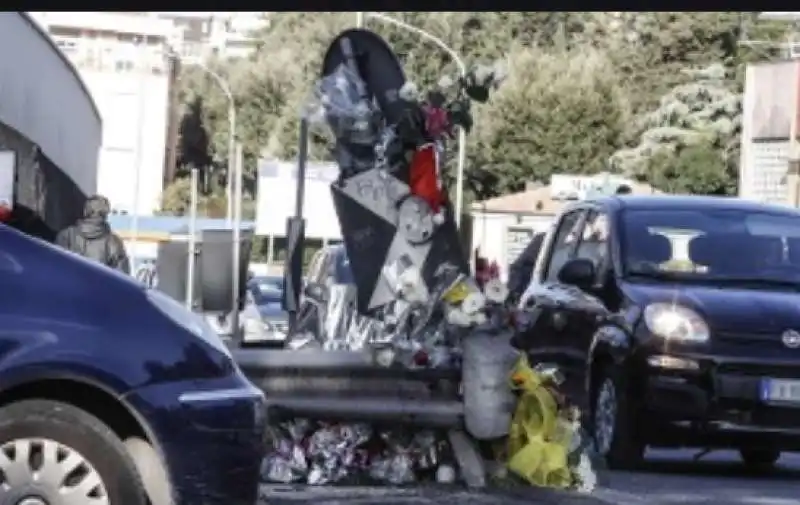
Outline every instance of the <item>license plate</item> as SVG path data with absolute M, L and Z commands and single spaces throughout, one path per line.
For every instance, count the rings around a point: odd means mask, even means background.
M 800 380 L 768 379 L 766 378 L 761 381 L 761 389 L 760 393 L 762 401 L 792 403 L 796 403 L 800 404 Z

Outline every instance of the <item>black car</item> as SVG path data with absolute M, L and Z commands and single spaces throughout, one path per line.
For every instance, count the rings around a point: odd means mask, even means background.
M 616 196 L 576 203 L 563 212 L 545 240 L 523 306 L 539 301 L 545 315 L 519 340 L 533 362 L 557 363 L 563 371 L 565 391 L 581 406 L 598 449 L 611 467 L 635 467 L 647 446 L 738 449 L 746 465 L 765 467 L 777 462 L 781 452 L 800 449 L 800 211 L 729 198 L 682 196 Z
M 283 278 L 278 276 L 252 276 L 248 282 L 248 289 L 262 319 L 265 324 L 269 325 L 269 329 L 273 335 L 277 335 L 276 339 L 280 341 L 285 340 L 288 329 L 288 315 L 282 306 L 283 290 Z

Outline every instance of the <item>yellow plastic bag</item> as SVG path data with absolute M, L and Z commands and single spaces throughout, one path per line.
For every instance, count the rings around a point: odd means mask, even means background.
M 521 392 L 511 423 L 508 441 L 508 458 L 507 465 L 509 470 L 533 485 L 554 488 L 568 488 L 572 483 L 572 475 L 567 462 L 568 450 L 572 436 L 567 421 L 559 415 L 557 401 L 544 385 L 544 378 L 529 366 L 527 359 L 523 354 L 518 360 L 511 375 L 512 387 Z
M 456 283 L 444 293 L 443 298 L 446 302 L 452 305 L 456 305 L 462 302 L 473 290 L 468 282 L 463 280 Z

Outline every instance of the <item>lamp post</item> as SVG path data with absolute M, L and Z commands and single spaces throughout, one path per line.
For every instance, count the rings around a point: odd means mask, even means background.
M 235 101 L 228 82 L 221 76 L 206 65 L 200 61 L 192 61 L 193 64 L 199 67 L 217 83 L 225 95 L 228 101 L 228 118 L 229 124 L 228 147 L 227 175 L 226 192 L 227 205 L 226 210 L 226 221 L 230 224 L 233 218 L 233 201 L 234 197 L 233 184 L 235 161 L 236 115 Z M 170 49 L 167 49 L 168 55 L 180 59 L 180 56 Z M 237 181 L 238 185 L 242 181 Z
M 457 52 L 450 47 L 442 40 L 426 31 L 387 15 L 375 12 L 356 12 L 356 23 L 357 27 L 362 28 L 367 18 L 374 19 L 411 32 L 434 44 L 448 54 L 458 67 L 461 76 L 465 77 L 467 73 L 467 69 L 465 64 Z M 456 191 L 455 214 L 456 225 L 460 228 L 461 217 L 463 204 L 463 188 L 464 170 L 466 155 L 466 133 L 463 128 L 459 128 L 458 140 L 459 144 L 457 166 Z
M 134 183 L 134 199 L 132 211 L 132 220 L 131 224 L 132 232 L 131 249 L 134 262 L 133 267 L 137 267 L 139 224 L 139 205 L 141 185 L 141 172 L 143 156 L 144 132 L 146 117 L 146 102 L 147 80 L 149 76 L 149 66 L 147 64 L 149 39 L 147 35 L 137 41 L 137 55 L 136 68 L 139 80 L 138 85 L 137 128 L 136 132 L 134 164 L 135 168 Z

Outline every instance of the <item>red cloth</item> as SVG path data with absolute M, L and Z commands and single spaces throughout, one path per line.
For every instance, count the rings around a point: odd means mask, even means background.
M 424 105 L 423 109 L 426 119 L 425 127 L 429 135 L 435 139 L 437 139 L 445 134 L 452 136 L 452 130 L 448 114 L 446 110 L 428 105 Z
M 499 266 L 497 262 L 493 260 L 489 266 L 488 269 L 488 275 L 489 279 L 498 279 L 500 276 Z
M 440 188 L 438 176 L 438 160 L 435 144 L 428 144 L 419 148 L 415 153 L 410 164 L 409 185 L 411 194 L 419 197 L 426 201 L 429 205 L 434 214 L 438 213 L 445 201 L 443 192 Z

